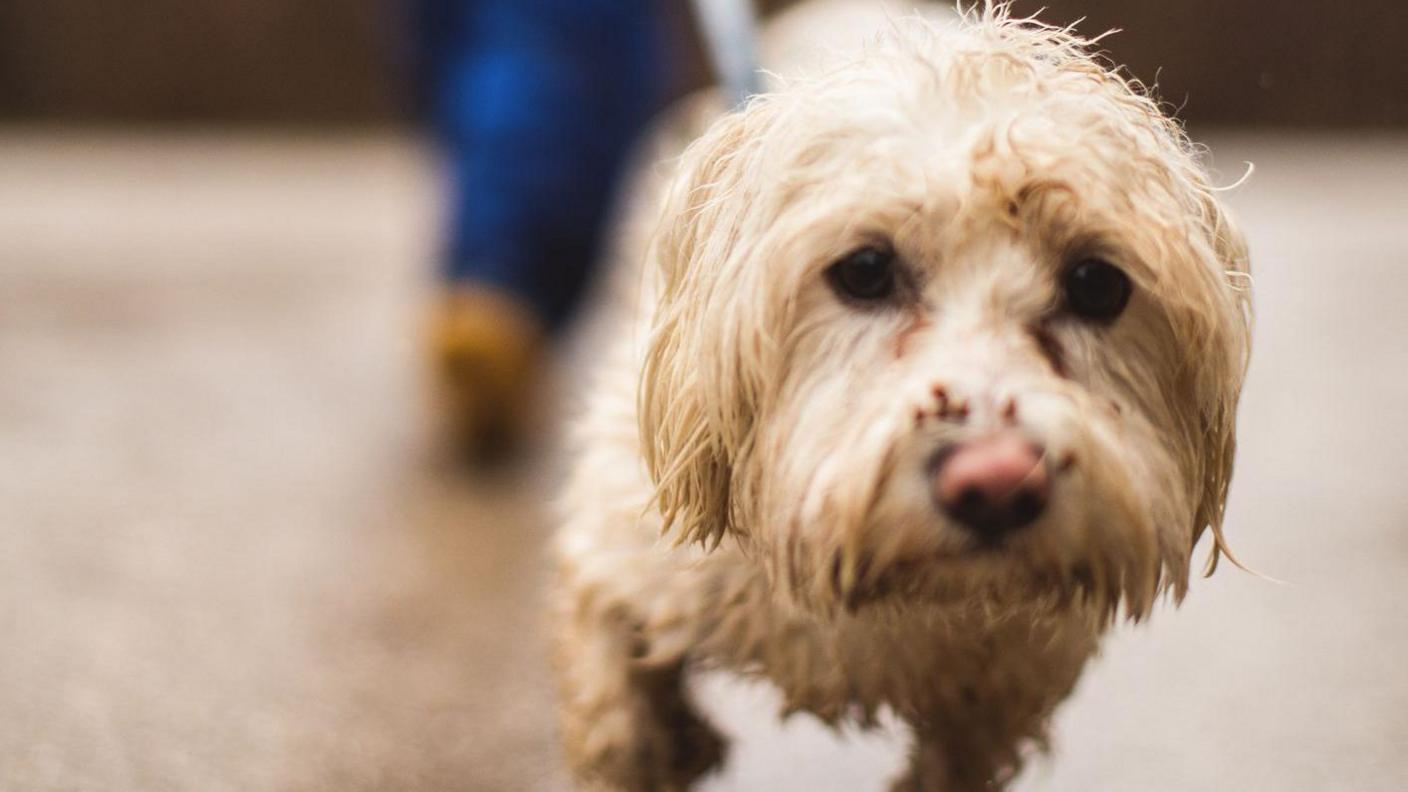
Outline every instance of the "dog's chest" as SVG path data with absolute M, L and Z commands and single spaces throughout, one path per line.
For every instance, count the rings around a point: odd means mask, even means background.
M 760 608 L 750 610 L 756 623 L 745 627 L 735 621 L 731 629 L 702 644 L 713 660 L 736 669 L 766 677 L 780 688 L 789 711 L 808 711 L 833 724 L 845 718 L 868 724 L 883 707 L 915 718 L 964 721 L 974 717 L 1012 722 L 1011 728 L 1025 732 L 1025 722 L 1042 717 L 1070 692 L 1086 659 L 1097 649 L 1098 632 L 1081 613 L 1032 615 L 1018 608 L 1002 613 L 927 608 L 904 614 L 842 616 L 831 622 Z

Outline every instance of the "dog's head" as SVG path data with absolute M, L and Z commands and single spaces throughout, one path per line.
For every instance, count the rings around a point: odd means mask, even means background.
M 1235 415 L 1249 344 L 1246 254 L 1183 133 L 1141 90 L 1101 64 L 1075 35 L 988 11 L 948 29 L 910 20 L 848 64 L 801 79 L 718 121 L 684 156 L 651 253 L 661 285 L 640 391 L 642 442 L 667 527 L 683 539 L 711 544 L 730 534 L 799 602 L 820 609 L 892 601 L 1081 595 L 1106 611 L 1144 615 L 1160 590 L 1184 593 L 1192 547 L 1208 526 L 1218 538 L 1233 456 Z

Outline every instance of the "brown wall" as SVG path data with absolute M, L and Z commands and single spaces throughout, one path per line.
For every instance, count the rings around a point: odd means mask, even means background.
M 404 39 L 398 31 L 395 0 L 5 0 L 0 3 L 0 118 L 140 122 L 373 122 L 396 118 L 404 112 L 407 93 L 396 53 Z M 1158 80 L 1161 95 L 1195 123 L 1325 126 L 1408 126 L 1408 59 L 1402 40 L 1408 33 L 1408 3 L 1295 0 L 1017 0 L 1019 13 L 1048 7 L 1042 18 L 1063 23 L 1085 16 L 1080 30 L 1091 33 L 1114 27 L 1125 29 L 1105 42 L 1113 57 L 1145 81 Z
M 1183 117 L 1196 123 L 1308 126 L 1408 126 L 1408 4 L 1390 0 L 1166 0 L 1019 0 L 1016 7 L 1021 14 L 1048 8 L 1041 18 L 1062 25 L 1084 17 L 1079 29 L 1088 35 L 1116 27 L 1123 30 L 1102 42 L 1114 59 L 1147 83 L 1157 79 L 1160 96 L 1181 109 Z
M 0 0 L 0 117 L 35 119 L 155 122 L 167 121 L 334 122 L 386 119 L 394 115 L 395 0 Z

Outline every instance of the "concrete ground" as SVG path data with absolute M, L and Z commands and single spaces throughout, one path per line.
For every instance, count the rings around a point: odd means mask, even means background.
M 397 137 L 142 136 L 26 130 L 0 134 L 0 790 L 555 790 L 567 787 L 557 759 L 540 613 L 547 521 L 541 510 L 562 467 L 548 442 L 520 467 L 483 480 L 453 473 L 426 427 L 417 339 L 437 211 L 431 167 L 414 141 Z M 1253 159 L 1257 176 L 1229 196 L 1249 233 L 1257 273 L 1258 341 L 1242 414 L 1242 449 L 1227 530 L 1241 556 L 1284 586 L 1227 568 L 1145 627 L 1119 630 L 1057 719 L 1055 759 L 1033 764 L 1020 790 L 1408 790 L 1408 285 L 1408 138 L 1219 136 L 1211 140 L 1225 182 Z M 835 738 L 803 717 L 775 727 L 768 689 L 711 678 L 701 692 L 739 742 L 732 765 L 708 790 L 875 790 L 900 761 L 897 735 Z

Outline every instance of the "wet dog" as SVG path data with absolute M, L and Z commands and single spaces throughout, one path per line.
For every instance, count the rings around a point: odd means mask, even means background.
M 862 49 L 838 55 L 714 121 L 679 157 L 649 211 L 651 235 L 626 255 L 643 262 L 639 295 L 625 312 L 576 436 L 577 455 L 557 544 L 556 639 L 563 733 L 570 765 L 584 787 L 633 790 L 681 788 L 722 759 L 724 742 L 692 708 L 683 680 L 689 667 L 725 667 L 772 680 L 792 710 L 869 725 L 886 708 L 913 726 L 911 764 L 896 789 L 984 789 L 1012 778 L 1114 618 L 1144 618 L 1161 594 L 1184 595 L 1194 543 L 1210 528 L 1215 564 L 1234 451 L 1235 412 L 1249 350 L 1248 256 L 1186 137 L 1143 90 L 1104 64 L 1075 32 L 1013 18 L 999 5 L 974 11 L 951 23 L 897 17 Z

